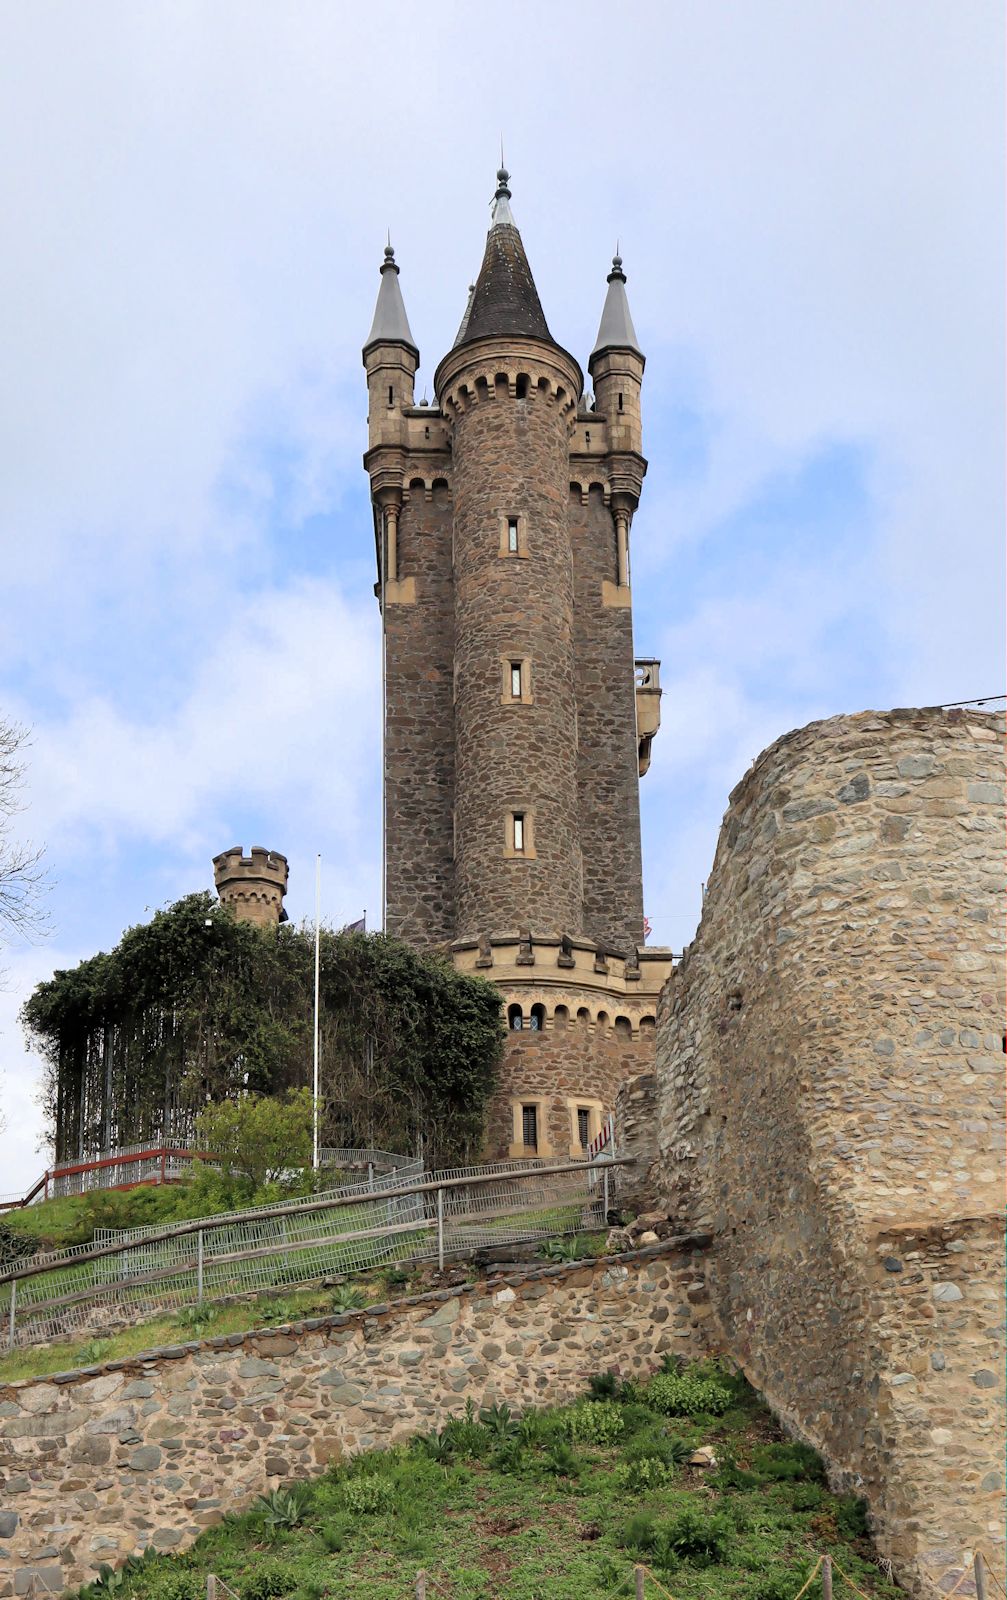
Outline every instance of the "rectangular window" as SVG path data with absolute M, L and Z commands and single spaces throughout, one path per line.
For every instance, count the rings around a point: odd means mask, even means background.
M 520 661 L 514 662 L 510 662 L 510 694 L 513 699 L 520 699 L 522 696 L 522 665 Z
M 578 1138 L 582 1149 L 586 1150 L 590 1141 L 589 1135 L 590 1121 L 590 1112 L 588 1108 L 577 1107 L 577 1116 Z
M 514 813 L 513 818 L 513 847 L 516 852 L 523 852 L 525 847 L 525 818 L 523 813 Z
M 537 1149 L 538 1145 L 537 1124 L 537 1105 L 522 1105 L 522 1141 L 526 1149 Z
M 509 553 L 517 553 L 519 549 L 518 524 L 518 518 L 512 517 L 507 520 L 507 548 Z

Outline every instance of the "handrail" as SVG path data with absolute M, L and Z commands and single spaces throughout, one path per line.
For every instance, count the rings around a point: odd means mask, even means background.
M 571 1162 L 540 1166 L 529 1171 L 435 1180 L 419 1184 L 408 1184 L 367 1194 L 321 1198 L 312 1206 L 303 1200 L 210 1218 L 188 1220 L 149 1234 L 133 1242 L 119 1242 L 94 1247 L 68 1259 L 50 1258 L 0 1274 L 0 1285 L 45 1275 L 69 1266 L 75 1267 L 133 1249 L 142 1248 L 195 1233 L 304 1213 L 311 1210 L 325 1211 L 347 1206 L 383 1202 L 399 1197 L 435 1192 L 439 1189 L 471 1187 L 502 1182 L 519 1182 L 526 1178 L 577 1172 L 595 1175 L 608 1169 L 632 1164 L 630 1158 L 615 1158 L 601 1162 Z

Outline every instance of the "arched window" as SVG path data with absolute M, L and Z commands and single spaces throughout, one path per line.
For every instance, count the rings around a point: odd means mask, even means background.
M 536 1003 L 531 1007 L 529 1021 L 529 1027 L 535 1031 L 540 1031 L 544 1029 L 545 1017 L 545 1009 L 542 1004 Z
M 556 1006 L 554 1014 L 554 1029 L 565 1029 L 569 1021 L 569 1009 L 564 1005 L 561 1004 Z
M 508 1007 L 508 1028 L 512 1031 L 521 1031 L 523 1027 L 523 1012 L 520 1004 L 513 1004 Z

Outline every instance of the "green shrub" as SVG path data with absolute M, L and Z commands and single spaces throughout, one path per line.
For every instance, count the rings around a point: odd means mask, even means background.
M 620 1545 L 634 1555 L 643 1557 L 653 1553 L 657 1547 L 659 1535 L 656 1520 L 653 1514 L 646 1512 L 637 1512 L 627 1523 L 618 1541 Z
M 453 1452 L 450 1440 L 443 1433 L 431 1432 L 424 1435 L 416 1435 L 412 1441 L 412 1448 L 415 1452 L 440 1465 L 446 1465 L 450 1462 Z
M 311 1497 L 311 1491 L 307 1485 L 301 1484 L 289 1489 L 278 1488 L 268 1495 L 259 1497 L 254 1508 L 267 1534 L 275 1536 L 280 1531 L 298 1527 L 304 1519 Z
M 171 1568 L 144 1574 L 142 1592 L 145 1600 L 202 1600 L 205 1593 L 205 1581 L 196 1573 L 180 1571 Z
M 728 1518 L 721 1513 L 705 1514 L 696 1507 L 687 1506 L 660 1528 L 658 1548 L 663 1559 L 670 1557 L 697 1566 L 707 1566 L 724 1562 L 729 1552 L 734 1531 Z
M 841 1532 L 846 1536 L 853 1539 L 865 1537 L 868 1533 L 867 1506 L 866 1500 L 850 1495 L 838 1497 L 836 1504 L 836 1521 Z
M 567 1429 L 571 1439 L 578 1442 L 606 1446 L 622 1435 L 624 1424 L 622 1412 L 618 1405 L 610 1401 L 581 1401 L 567 1413 Z
M 732 1403 L 733 1395 L 728 1386 L 714 1378 L 695 1375 L 688 1370 L 682 1373 L 661 1372 L 654 1376 L 647 1385 L 645 1399 L 651 1408 L 664 1414 L 693 1416 L 705 1413 L 714 1416 L 722 1415 Z
M 241 1586 L 242 1600 L 275 1600 L 292 1594 L 298 1586 L 299 1580 L 296 1570 L 286 1563 L 259 1561 L 242 1581 Z
M 503 1441 L 513 1437 L 517 1431 L 518 1421 L 506 1404 L 495 1404 L 489 1407 L 481 1409 L 479 1413 L 479 1422 L 482 1427 L 486 1428 L 495 1441 Z
M 616 1467 L 614 1475 L 617 1486 L 624 1492 L 636 1494 L 645 1494 L 665 1485 L 672 1474 L 672 1469 L 656 1456 L 646 1456 L 622 1463 Z
M 809 1569 L 806 1564 L 802 1564 L 785 1572 L 772 1574 L 759 1578 L 751 1596 L 751 1600 L 791 1600 L 807 1578 Z
M 795 1511 L 814 1511 L 820 1508 L 824 1499 L 823 1491 L 817 1484 L 804 1482 L 796 1485 L 790 1501 Z
M 513 1437 L 507 1439 L 497 1447 L 490 1458 L 490 1464 L 497 1471 L 507 1475 L 517 1475 L 523 1472 L 528 1464 L 528 1453 L 518 1439 Z
M 619 1385 L 615 1373 L 610 1370 L 599 1374 L 592 1375 L 589 1380 L 588 1399 L 594 1401 L 615 1399 L 618 1395 Z
M 799 1443 L 787 1442 L 757 1447 L 752 1453 L 752 1468 L 763 1481 L 786 1481 L 803 1479 L 812 1482 L 824 1482 L 825 1474 L 824 1467 L 818 1454 L 808 1446 Z
M 569 1238 L 560 1238 L 545 1241 L 538 1249 L 536 1253 L 540 1258 L 560 1262 L 571 1262 L 580 1260 L 587 1254 L 583 1243 L 574 1236 Z
M 482 1459 L 489 1453 L 492 1442 L 489 1430 L 477 1422 L 466 1419 L 450 1419 L 442 1431 L 442 1437 L 452 1455 L 463 1458 Z
M 579 1476 L 581 1469 L 581 1462 L 569 1445 L 562 1441 L 557 1441 L 550 1445 L 542 1461 L 542 1470 L 549 1474 L 560 1477 L 575 1478 Z
M 389 1511 L 395 1503 L 396 1495 L 395 1485 L 387 1476 L 372 1474 L 347 1479 L 343 1486 L 343 1498 L 348 1509 L 357 1515 L 367 1515 Z
M 624 1462 L 629 1463 L 651 1459 L 657 1460 L 667 1467 L 672 1468 L 685 1462 L 692 1452 L 692 1446 L 685 1440 L 675 1436 L 669 1436 L 662 1431 L 654 1430 L 647 1433 L 642 1432 L 628 1442 L 623 1452 Z
M 319 1536 L 325 1550 L 330 1554 L 335 1554 L 342 1551 L 351 1535 L 352 1524 L 349 1518 L 339 1517 L 328 1522 L 321 1528 Z
M 366 1294 L 357 1286 L 348 1284 L 337 1285 L 332 1293 L 330 1303 L 332 1310 L 337 1313 L 341 1313 L 365 1307 L 368 1303 Z

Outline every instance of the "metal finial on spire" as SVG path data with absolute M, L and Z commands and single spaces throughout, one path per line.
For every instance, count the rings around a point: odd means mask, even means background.
M 510 177 L 510 174 L 501 161 L 501 165 L 497 173 L 498 185 L 494 199 L 511 199 L 511 192 L 508 186 Z
M 625 283 L 626 279 L 623 269 L 623 261 L 619 249 L 619 241 L 617 241 L 616 252 L 612 260 L 612 270 L 608 276 L 607 280 L 610 284 L 615 280 Z

